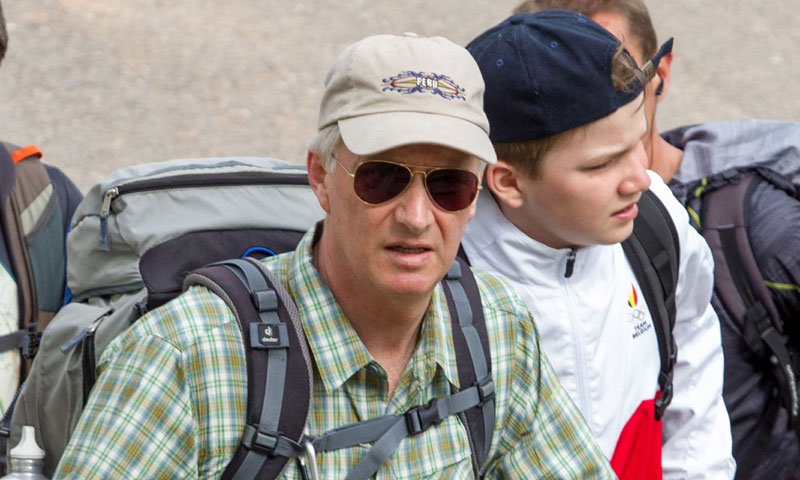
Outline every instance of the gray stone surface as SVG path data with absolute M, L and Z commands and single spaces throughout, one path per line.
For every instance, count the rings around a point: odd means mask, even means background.
M 301 164 L 305 159 L 305 142 L 315 129 L 316 108 L 324 75 L 335 55 L 348 44 L 368 34 L 412 31 L 426 35 L 441 34 L 463 44 L 507 16 L 518 0 L 365 1 L 320 1 L 235 0 L 212 2 L 197 0 L 4 0 L 11 41 L 9 51 L 0 69 L 0 138 L 22 144 L 35 143 L 43 149 L 47 161 L 63 168 L 84 191 L 94 182 L 116 168 L 135 163 L 191 156 L 247 155 L 274 156 Z M 672 88 L 659 113 L 661 128 L 703 121 L 749 117 L 800 120 L 800 98 L 794 87 L 800 75 L 800 33 L 797 0 L 758 2 L 739 0 L 673 0 L 666 2 L 647 1 L 661 37 L 676 37 Z

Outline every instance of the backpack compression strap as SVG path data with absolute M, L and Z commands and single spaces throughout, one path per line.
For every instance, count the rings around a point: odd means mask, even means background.
M 677 349 L 673 333 L 676 312 L 675 293 L 677 285 L 680 253 L 678 235 L 668 211 L 652 191 L 646 190 L 638 203 L 639 213 L 634 221 L 633 234 L 621 244 L 638 281 L 652 316 L 658 343 L 661 365 L 658 381 L 662 394 L 655 401 L 655 420 L 661 419 L 673 396 L 672 376 L 677 357 Z
M 258 398 L 248 397 L 248 421 L 242 444 L 224 473 L 223 478 L 254 478 L 267 472 L 267 476 L 258 478 L 273 478 L 278 475 L 289 458 L 298 458 L 310 452 L 325 452 L 367 443 L 376 443 L 347 476 L 348 480 L 365 479 L 371 477 L 390 456 L 405 437 L 420 433 L 451 415 L 458 414 L 467 425 L 473 450 L 475 475 L 486 457 L 492 438 L 494 422 L 494 384 L 491 377 L 488 343 L 479 292 L 469 268 L 461 262 L 455 262 L 443 281 L 455 335 L 455 344 L 461 390 L 444 398 L 432 399 L 428 404 L 411 408 L 403 414 L 385 416 L 337 428 L 316 438 L 302 436 L 294 432 L 288 437 L 284 429 L 277 430 L 269 425 L 277 419 L 281 412 L 276 413 L 274 405 L 271 413 L 266 412 L 268 402 L 281 403 L 267 380 L 266 391 Z M 247 295 L 231 292 L 239 288 L 230 276 L 219 270 L 219 266 L 211 266 L 189 276 L 186 283 L 201 283 L 211 288 L 239 313 L 246 311 Z M 224 268 L 243 270 L 236 275 L 243 287 L 246 280 L 248 290 L 256 282 L 244 277 L 260 272 L 271 277 L 270 286 L 280 286 L 271 274 L 263 269 L 259 263 L 236 260 L 229 262 L 221 262 Z M 292 411 L 284 416 L 301 418 L 300 433 L 308 416 L 309 404 L 291 402 Z M 248 392 L 263 392 L 262 387 L 253 384 L 259 380 L 251 376 L 251 349 L 246 348 L 248 359 Z M 253 458 L 252 467 L 239 466 L 243 451 L 250 451 L 243 456 Z M 295 307 L 288 297 L 280 296 L 282 302 Z M 267 455 L 254 455 L 254 450 L 264 450 Z M 310 387 L 310 358 L 307 373 Z M 298 324 L 298 335 L 303 335 L 302 327 Z M 256 470 L 255 464 L 264 465 L 262 470 Z M 255 298 L 262 294 L 254 291 L 251 297 Z M 295 343 L 290 341 L 289 356 Z M 260 413 L 262 421 L 252 414 Z M 296 414 L 305 410 L 304 416 Z M 305 343 L 297 342 L 307 349 Z M 282 404 L 287 405 L 285 397 Z M 209 281 L 213 277 L 218 281 Z
M 747 211 L 753 191 L 763 179 L 759 171 L 755 170 L 750 173 L 725 172 L 729 181 L 728 186 L 705 193 L 702 211 L 702 233 L 711 248 L 715 264 L 715 290 L 724 307 L 741 327 L 745 341 L 753 352 L 769 359 L 773 375 L 777 382 L 783 403 L 789 414 L 789 427 L 794 428 L 800 442 L 800 413 L 798 405 L 798 386 L 792 366 L 791 358 L 786 348 L 780 317 L 753 255 L 746 228 Z

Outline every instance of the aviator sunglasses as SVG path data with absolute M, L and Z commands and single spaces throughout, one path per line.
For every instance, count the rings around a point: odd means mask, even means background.
M 369 205 L 378 205 L 389 201 L 403 193 L 411 183 L 415 173 L 422 173 L 426 191 L 430 199 L 441 209 L 451 212 L 457 212 L 470 206 L 481 188 L 480 180 L 474 172 L 457 168 L 421 167 L 385 160 L 368 160 L 360 162 L 351 173 L 340 160 L 334 156 L 337 162 L 348 175 L 353 178 L 353 187 L 358 199 Z

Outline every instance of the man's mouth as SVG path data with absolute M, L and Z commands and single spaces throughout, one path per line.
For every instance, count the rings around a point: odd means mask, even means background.
M 425 248 L 417 247 L 413 248 L 407 247 L 395 246 L 390 248 L 393 250 L 401 253 L 408 254 L 418 254 L 426 252 L 429 249 Z

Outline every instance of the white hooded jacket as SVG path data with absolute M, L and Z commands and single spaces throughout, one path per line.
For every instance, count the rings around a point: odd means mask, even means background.
M 657 391 L 660 362 L 657 341 L 651 317 L 637 281 L 620 244 L 588 246 L 577 250 L 551 248 L 530 238 L 505 218 L 488 191 L 484 191 L 479 197 L 476 216 L 468 225 L 463 241 L 465 251 L 473 267 L 500 273 L 510 279 L 534 316 L 543 348 L 563 385 L 579 408 L 607 458 L 612 459 L 621 432 L 643 401 L 652 400 Z M 713 260 L 707 244 L 689 224 L 687 214 L 657 174 L 648 171 L 652 181 L 651 189 L 669 210 L 680 240 L 680 269 L 676 294 L 677 312 L 674 334 L 678 349 L 673 378 L 674 396 L 662 420 L 662 465 L 664 478 L 732 478 L 735 470 L 731 446 L 730 424 L 722 397 L 723 363 L 719 322 L 710 304 L 713 282 Z M 571 275 L 566 276 L 569 258 L 573 254 Z

